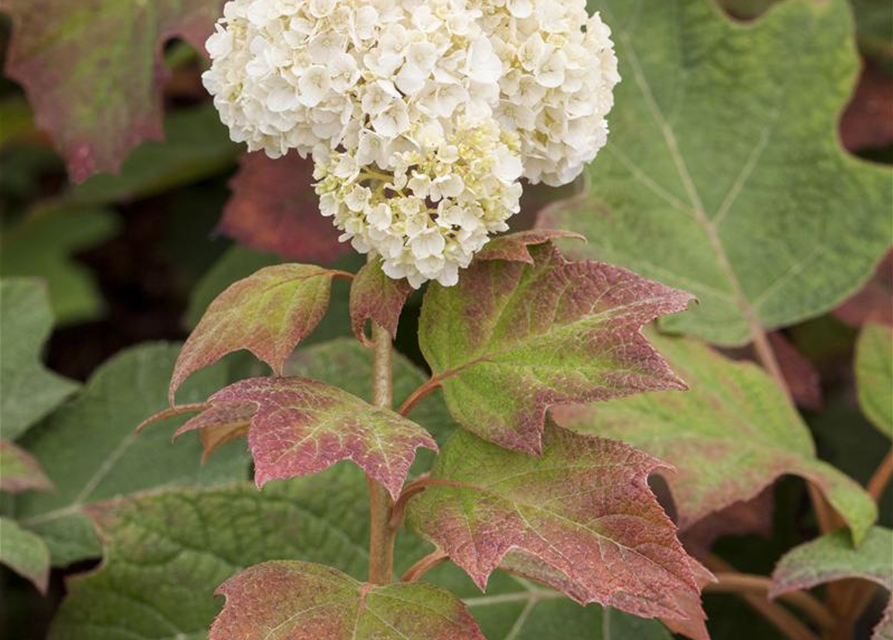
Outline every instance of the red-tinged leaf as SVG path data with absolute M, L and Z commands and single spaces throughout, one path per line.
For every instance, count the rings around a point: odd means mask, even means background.
M 215 362 L 225 355 L 245 348 L 271 366 L 277 374 L 281 374 L 285 361 L 300 341 L 316 327 L 328 308 L 332 277 L 349 275 L 315 266 L 295 264 L 285 264 L 265 268 L 229 287 L 213 301 L 184 345 L 176 364 L 170 385 L 169 398 L 173 406 L 176 390 L 190 374 Z
M 205 38 L 210 34 L 222 4 L 219 0 L 8 0 L 3 0 L 1 8 L 12 16 L 13 28 L 5 73 L 23 85 L 34 111 L 38 126 L 49 131 L 65 157 L 72 179 L 79 182 L 99 171 L 116 172 L 127 154 L 142 141 L 163 139 L 161 86 L 167 75 L 161 55 L 163 42 L 172 37 L 181 37 L 202 51 Z
M 865 285 L 862 289 L 843 303 L 833 312 L 835 316 L 849 326 L 858 327 L 869 321 L 893 326 L 893 250 L 885 256 L 877 268 L 874 275 Z
M 48 586 L 50 570 L 50 553 L 44 540 L 32 531 L 23 528 L 13 519 L 0 516 L 0 563 L 7 566 L 20 575 L 32 582 L 41 593 L 45 593 Z
M 774 332 L 769 335 L 769 340 L 792 398 L 798 406 L 817 412 L 821 411 L 823 404 L 823 400 L 820 375 L 810 361 L 780 332 Z
M 448 409 L 460 424 L 483 438 L 508 448 L 538 454 L 546 410 L 553 404 L 603 400 L 659 389 L 685 389 L 685 385 L 641 334 L 641 327 L 659 316 L 685 310 L 693 296 L 648 280 L 626 270 L 595 261 L 567 262 L 549 242 L 528 248 L 535 263 L 477 260 L 463 274 L 457 286 L 446 288 L 432 282 L 425 296 L 419 326 L 421 348 L 438 384 L 442 385 Z
M 321 565 L 294 561 L 276 561 L 254 566 L 238 574 L 221 585 L 215 593 L 226 596 L 226 604 L 211 628 L 210 640 L 267 640 L 273 637 L 290 640 L 486 640 L 462 602 L 444 589 L 423 583 L 402 583 L 380 586 L 362 583 L 335 569 Z
M 274 161 L 262 153 L 243 154 L 239 171 L 230 184 L 232 195 L 225 209 L 219 228 L 224 234 L 255 250 L 277 254 L 285 259 L 328 264 L 341 255 L 350 251 L 350 245 L 338 241 L 339 233 L 330 220 L 320 215 L 318 199 L 312 187 L 312 161 L 300 158 L 295 152 Z
M 855 93 L 840 120 L 840 131 L 842 144 L 851 151 L 884 148 L 893 143 L 893 78 L 870 63 L 863 68 Z
M 729 535 L 758 535 L 765 538 L 771 537 L 773 529 L 774 496 L 772 486 L 769 486 L 751 500 L 740 501 L 703 518 L 681 532 L 680 537 L 686 549 L 696 557 L 703 558 L 709 553 L 717 539 Z
M 53 490 L 53 484 L 44 473 L 36 459 L 24 450 L 11 442 L 5 441 L 0 441 L 0 490 L 14 493 L 29 490 Z
M 298 377 L 279 378 L 267 377 L 240 381 L 214 394 L 209 400 L 209 409 L 190 420 L 177 432 L 177 436 L 188 431 L 212 429 L 230 439 L 251 408 L 253 412 L 248 429 L 248 440 L 255 464 L 255 481 L 259 488 L 271 480 L 289 478 L 318 472 L 342 460 L 351 459 L 370 476 L 386 487 L 394 499 L 398 497 L 418 447 L 437 451 L 437 444 L 426 431 L 414 423 L 387 409 L 373 406 L 341 389 L 316 381 Z
M 376 259 L 364 266 L 357 274 L 352 284 L 350 294 L 350 313 L 353 330 L 358 339 L 369 347 L 369 341 L 365 333 L 366 321 L 371 320 L 387 330 L 395 339 L 402 309 L 408 296 L 412 293 L 413 289 L 406 279 L 395 280 L 389 277 L 383 272 L 381 259 Z
M 544 433 L 541 459 L 494 446 L 466 432 L 459 432 L 446 444 L 431 473 L 434 482 L 408 504 L 408 524 L 448 554 L 451 560 L 464 569 L 481 589 L 485 588 L 490 574 L 505 561 L 513 569 L 530 573 L 535 558 L 538 576 L 581 603 L 597 602 L 640 616 L 687 620 L 692 614 L 680 599 L 699 599 L 699 589 L 689 558 L 676 537 L 676 528 L 657 502 L 647 483 L 648 475 L 663 463 L 620 442 L 575 434 L 552 425 Z
M 200 430 L 200 438 L 204 450 L 202 459 L 203 463 L 218 449 L 227 443 L 248 435 L 251 419 L 257 411 L 256 405 L 250 404 L 241 405 L 237 404 L 228 404 L 210 408 L 194 419 L 194 425 L 203 424 L 204 426 L 194 426 Z
M 494 238 L 489 242 L 484 247 L 477 255 L 477 260 L 499 260 L 521 262 L 533 265 L 534 261 L 529 249 L 532 246 L 544 244 L 553 240 L 564 238 L 571 238 L 585 241 L 584 237 L 576 233 L 560 230 L 532 229 Z
M 834 532 L 795 548 L 780 560 L 773 574 L 774 585 L 770 593 L 772 598 L 794 591 L 812 588 L 821 584 L 853 578 L 859 578 L 876 583 L 888 591 L 893 590 L 893 531 L 880 527 L 874 527 L 869 532 L 864 541 L 858 548 L 854 548 L 845 532 Z M 880 623 L 875 627 L 872 640 L 893 640 L 893 597 L 891 597 Z
M 553 409 L 552 416 L 559 424 L 574 431 L 624 440 L 673 465 L 677 470 L 665 477 L 673 496 L 680 528 L 685 529 L 704 517 L 741 500 L 750 500 L 783 474 L 798 475 L 818 487 L 850 527 L 854 539 L 859 542 L 877 518 L 876 504 L 858 483 L 818 458 L 808 427 L 775 381 L 753 362 L 733 362 L 698 341 L 652 336 L 652 341 L 692 387 L 687 393 L 656 393 L 583 406 L 570 406 Z

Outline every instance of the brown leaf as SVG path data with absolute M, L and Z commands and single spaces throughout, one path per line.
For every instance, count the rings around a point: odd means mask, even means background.
M 883 148 L 893 144 L 893 78 L 868 62 L 864 67 L 854 94 L 840 121 L 840 133 L 843 146 L 852 151 Z
M 886 255 L 877 268 L 873 277 L 866 283 L 862 289 L 840 305 L 833 313 L 839 319 L 849 326 L 858 327 L 870 320 L 882 324 L 893 325 L 893 250 Z

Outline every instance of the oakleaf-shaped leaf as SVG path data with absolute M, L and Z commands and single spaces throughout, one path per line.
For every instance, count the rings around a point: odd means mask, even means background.
M 0 490 L 14 493 L 29 490 L 51 490 L 53 485 L 43 472 L 39 464 L 31 455 L 11 442 L 5 441 L 0 441 Z
M 316 473 L 341 460 L 350 459 L 386 488 L 396 501 L 412 463 L 416 448 L 423 447 L 436 451 L 437 444 L 426 431 L 414 423 L 385 408 L 376 407 L 336 387 L 305 378 L 295 377 L 280 378 L 264 377 L 240 381 L 214 394 L 208 402 L 211 407 L 182 426 L 177 435 L 196 429 L 233 429 L 248 413 L 248 406 L 254 409 L 248 430 L 249 445 L 255 462 L 255 480 L 258 488 L 270 481 Z
M 645 279 L 623 269 L 596 262 L 567 262 L 550 243 L 529 248 L 533 262 L 475 261 L 453 288 L 431 283 L 424 299 L 419 328 L 420 345 L 436 381 L 443 387 L 446 403 L 453 416 L 465 428 L 490 441 L 515 450 L 538 454 L 546 409 L 553 404 L 603 400 L 656 389 L 685 389 L 684 385 L 640 333 L 641 327 L 659 316 L 685 310 L 692 296 Z
M 458 432 L 445 446 L 431 473 L 431 486 L 409 502 L 407 517 L 412 527 L 442 549 L 484 590 L 489 575 L 502 563 L 527 566 L 534 560 L 550 568 L 554 576 L 547 581 L 581 603 L 596 602 L 641 616 L 686 619 L 692 614 L 679 602 L 686 594 L 697 600 L 700 592 L 690 561 L 676 537 L 676 528 L 658 504 L 647 483 L 648 475 L 663 463 L 620 442 L 583 436 L 552 426 L 545 431 L 542 458 L 502 449 L 466 432 Z M 544 579 L 541 569 L 535 577 Z
M 185 379 L 197 370 L 210 365 L 229 353 L 246 349 L 271 366 L 277 374 L 281 373 L 286 360 L 298 343 L 315 328 L 327 310 L 333 277 L 347 274 L 310 265 L 284 264 L 264 268 L 230 286 L 213 301 L 186 342 L 176 364 L 170 384 L 169 399 L 173 406 L 176 391 Z
M 37 124 L 50 131 L 66 159 L 72 179 L 79 182 L 99 171 L 116 172 L 127 153 L 143 140 L 158 140 L 163 136 L 161 88 L 166 72 L 161 56 L 163 41 L 179 35 L 201 50 L 220 11 L 221 0 L 158 0 L 148 3 L 138 0 L 3 0 L 1 8 L 12 16 L 13 30 L 5 73 L 22 84 L 35 111 Z
M 365 327 L 368 320 L 373 321 L 389 332 L 392 337 L 396 338 L 400 315 L 407 298 L 414 290 L 406 279 L 395 280 L 389 277 L 383 272 L 381 259 L 377 258 L 362 267 L 352 283 L 350 294 L 350 312 L 353 332 L 365 346 L 370 344 L 365 332 Z
M 124 351 L 100 367 L 92 376 L 80 395 L 29 432 L 21 443 L 37 460 L 56 488 L 53 492 L 27 492 L 16 496 L 16 515 L 23 526 L 41 535 L 52 550 L 54 566 L 99 556 L 100 548 L 96 536 L 84 513 L 84 507 L 97 502 L 162 486 L 210 485 L 246 479 L 249 461 L 245 453 L 236 448 L 221 452 L 203 467 L 196 463 L 202 447 L 196 438 L 172 448 L 170 441 L 171 430 L 182 422 L 169 422 L 137 437 L 133 428 L 143 419 L 165 406 L 166 388 L 180 345 L 147 344 Z M 226 371 L 218 367 L 200 373 L 183 388 L 185 400 L 200 401 L 226 383 Z
M 28 279 L 2 279 L 0 283 L 0 332 L 3 342 L 3 353 L 0 362 L 0 421 L 3 439 L 12 440 L 18 438 L 34 423 L 49 413 L 77 388 L 76 384 L 46 369 L 41 362 L 41 353 L 44 343 L 51 333 L 53 321 L 46 290 L 39 281 Z
M 351 250 L 349 243 L 338 242 L 339 232 L 328 219 L 320 215 L 318 198 L 313 189 L 313 162 L 292 152 L 287 156 L 274 160 L 261 153 L 247 153 L 242 156 L 239 171 L 231 182 L 232 197 L 227 204 L 220 225 L 220 232 L 257 251 L 274 253 L 288 260 L 328 263 Z
M 680 527 L 686 528 L 714 511 L 753 497 L 783 474 L 797 474 L 818 486 L 849 525 L 856 540 L 861 540 L 878 515 L 874 502 L 857 483 L 817 457 L 810 432 L 777 384 L 755 364 L 733 362 L 692 339 L 674 339 L 654 336 L 653 342 L 692 388 L 685 394 L 657 393 L 579 407 L 556 408 L 552 414 L 560 425 L 578 431 L 623 440 L 672 464 L 677 470 L 666 476 L 676 504 Z
M 664 321 L 664 326 L 727 345 L 748 343 L 756 329 L 782 327 L 829 310 L 861 286 L 889 246 L 889 215 L 893 205 L 890 170 L 856 159 L 841 149 L 836 122 L 851 93 L 859 65 L 852 39 L 853 26 L 846 0 L 782 2 L 754 24 L 743 25 L 726 18 L 712 0 L 589 0 L 589 10 L 599 11 L 612 29 L 624 80 L 616 89 L 609 144 L 590 168 L 591 188 L 586 197 L 546 213 L 540 225 L 583 233 L 590 244 L 572 247 L 574 254 L 597 257 L 694 293 L 702 304 L 685 314 Z
M 875 526 L 868 533 L 863 543 L 855 549 L 843 532 L 834 532 L 795 548 L 781 559 L 773 574 L 774 586 L 770 595 L 775 597 L 792 591 L 811 588 L 824 583 L 851 578 L 860 578 L 877 583 L 890 592 L 893 587 L 893 531 Z M 874 631 L 873 640 L 890 640 L 893 636 L 893 598 L 891 598 L 882 620 Z
M 531 246 L 539 245 L 562 238 L 570 238 L 585 240 L 583 236 L 569 231 L 541 229 L 532 229 L 497 237 L 489 241 L 476 256 L 476 260 L 501 260 L 521 262 L 533 265 L 535 261 L 529 250 Z
M 380 586 L 361 583 L 335 569 L 321 565 L 292 561 L 277 561 L 251 567 L 221 585 L 217 593 L 226 596 L 226 604 L 211 629 L 210 640 L 266 640 L 273 629 L 278 637 L 295 640 L 486 640 L 462 603 L 444 589 L 423 583 L 402 583 Z
M 880 431 L 893 439 L 893 328 L 884 325 L 869 323 L 864 326 L 857 342 L 856 361 L 856 372 L 859 402 L 863 412 Z
M 48 585 L 50 569 L 50 552 L 43 540 L 37 535 L 19 526 L 17 522 L 9 518 L 0 517 L 0 562 L 32 582 L 41 593 L 45 593 Z

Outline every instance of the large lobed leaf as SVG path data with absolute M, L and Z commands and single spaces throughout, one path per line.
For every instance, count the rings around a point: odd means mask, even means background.
M 210 640 L 268 640 L 271 636 L 298 640 L 486 640 L 463 604 L 446 590 L 424 583 L 400 583 L 381 586 L 361 583 L 333 568 L 296 561 L 277 561 L 254 566 L 225 582 L 216 592 L 226 596 L 226 605 L 211 629 Z
M 283 264 L 264 268 L 230 286 L 213 301 L 186 342 L 178 359 L 170 382 L 169 401 L 173 404 L 176 390 L 192 373 L 217 361 L 225 355 L 245 348 L 271 366 L 280 375 L 285 362 L 297 344 L 313 330 L 324 316 L 328 306 L 333 277 L 343 273 L 309 265 Z
M 222 4 L 220 0 L 52 0 L 2 0 L 0 8 L 12 16 L 13 31 L 6 67 L 6 74 L 23 84 L 36 115 L 37 124 L 51 133 L 66 159 L 72 178 L 79 183 L 97 171 L 115 172 L 131 149 L 142 141 L 161 139 L 163 134 L 161 85 L 167 74 L 161 57 L 163 41 L 175 36 L 182 37 L 199 49 L 212 30 Z
M 259 488 L 271 480 L 289 478 L 318 472 L 344 459 L 351 459 L 371 477 L 387 488 L 393 498 L 397 499 L 414 458 L 415 450 L 421 446 L 437 451 L 435 440 L 421 427 L 388 409 L 374 406 L 337 387 L 301 377 L 263 377 L 240 381 L 214 394 L 208 401 L 209 408 L 190 420 L 178 431 L 178 435 L 192 430 L 221 431 L 224 442 L 246 433 L 255 465 L 255 482 Z
M 666 327 L 728 345 L 747 343 L 757 326 L 776 329 L 825 312 L 860 288 L 889 245 L 889 213 L 893 204 L 889 169 L 871 165 L 844 153 L 837 136 L 837 119 L 852 90 L 859 64 L 851 38 L 852 24 L 846 0 L 782 2 L 756 23 L 747 26 L 729 21 L 712 0 L 590 0 L 589 9 L 599 10 L 613 31 L 624 80 L 617 88 L 609 144 L 590 169 L 591 189 L 586 197 L 546 213 L 540 224 L 581 232 L 591 243 L 574 249 L 575 255 L 596 256 L 696 294 L 702 304 L 685 314 L 663 321 Z
M 500 565 L 546 583 L 582 603 L 596 602 L 645 617 L 703 621 L 694 566 L 676 537 L 676 529 L 647 486 L 648 474 L 662 465 L 659 461 L 622 443 L 580 435 L 552 426 L 545 431 L 542 458 L 502 449 L 466 432 L 459 432 L 446 444 L 431 473 L 432 484 L 408 503 L 407 520 L 409 525 L 450 555 L 450 559 L 464 569 L 482 590 L 486 587 L 488 576 Z M 695 612 L 688 607 L 692 600 L 697 604 Z
M 811 588 L 821 584 L 851 578 L 860 578 L 877 583 L 889 592 L 893 587 L 893 531 L 875 526 L 868 533 L 863 544 L 857 548 L 853 548 L 846 536 L 839 532 L 832 533 L 795 548 L 780 560 L 773 574 L 774 585 L 770 594 L 773 597 L 793 591 Z M 890 640 L 893 636 L 893 598 L 892 597 L 881 621 L 874 631 L 873 640 Z
M 34 423 L 49 413 L 77 388 L 76 384 L 46 369 L 41 360 L 43 346 L 51 331 L 53 321 L 46 290 L 39 281 L 30 279 L 2 279 L 0 283 L 0 333 L 3 343 L 0 361 L 0 421 L 3 439 L 12 440 L 18 438 Z
M 868 323 L 863 328 L 858 340 L 855 365 L 859 400 L 862 410 L 872 423 L 883 433 L 893 439 L 893 328 L 884 325 Z
M 458 285 L 449 288 L 431 283 L 424 299 L 419 326 L 420 345 L 453 416 L 465 428 L 496 444 L 528 453 L 539 453 L 546 410 L 550 405 L 613 398 L 656 389 L 682 389 L 686 387 L 640 333 L 641 327 L 659 316 L 685 310 L 692 296 L 645 279 L 623 269 L 596 262 L 567 262 L 549 243 L 528 248 L 532 263 L 477 260 L 463 274 Z
M 44 537 L 52 552 L 54 566 L 99 556 L 99 543 L 82 509 L 92 503 L 161 486 L 217 484 L 247 477 L 248 459 L 238 448 L 223 452 L 204 467 L 196 463 L 202 447 L 196 438 L 175 448 L 170 445 L 171 423 L 138 437 L 133 430 L 139 422 L 165 405 L 166 388 L 178 349 L 177 345 L 147 344 L 123 352 L 98 369 L 79 396 L 27 434 L 22 444 L 38 461 L 57 489 L 51 492 L 21 494 L 16 500 L 16 515 L 22 525 Z M 217 368 L 200 374 L 183 389 L 186 400 L 200 400 L 225 383 L 225 371 Z
M 797 474 L 818 486 L 849 525 L 854 539 L 860 541 L 877 518 L 875 503 L 857 483 L 817 457 L 810 432 L 777 384 L 755 364 L 733 362 L 695 340 L 654 337 L 653 342 L 692 388 L 685 394 L 657 393 L 579 407 L 563 407 L 552 412 L 558 424 L 577 431 L 625 440 L 674 466 L 676 471 L 667 475 L 677 509 L 680 526 L 686 528 L 709 514 L 754 496 L 782 474 Z

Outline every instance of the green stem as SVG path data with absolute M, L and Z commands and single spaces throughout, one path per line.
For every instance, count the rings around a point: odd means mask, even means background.
M 379 483 L 367 477 L 370 495 L 370 539 L 369 582 L 375 584 L 390 584 L 393 580 L 393 555 L 396 530 L 391 524 L 393 502 L 387 490 Z M 377 406 L 391 408 L 393 401 L 392 365 L 392 343 L 389 333 L 373 322 L 372 333 L 372 401 Z

